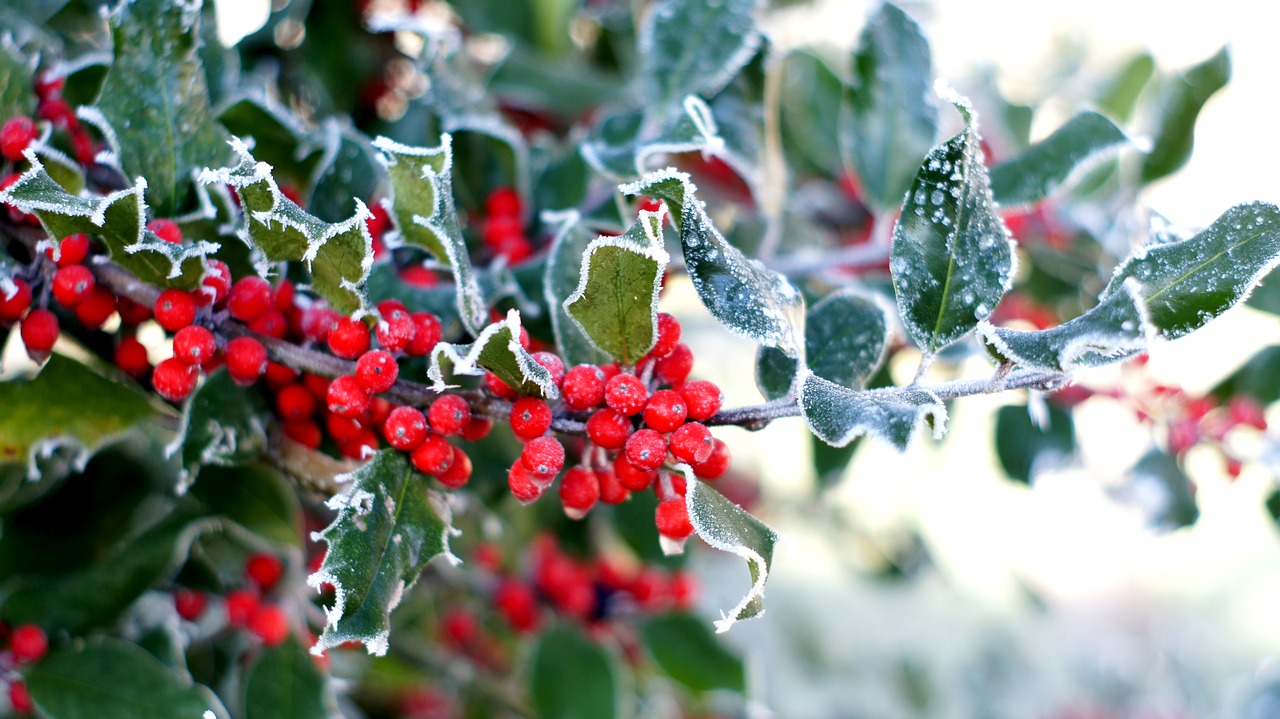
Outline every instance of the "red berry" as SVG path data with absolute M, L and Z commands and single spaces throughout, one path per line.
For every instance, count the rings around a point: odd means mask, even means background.
M 643 416 L 645 424 L 649 427 L 659 432 L 664 433 L 672 432 L 684 422 L 687 413 L 684 401 L 680 394 L 672 390 L 659 390 L 651 396 L 645 407 Z
M 157 393 L 170 402 L 178 402 L 189 396 L 196 386 L 198 375 L 196 368 L 172 356 L 155 367 L 152 377 L 152 384 Z
M 59 335 L 59 324 L 56 315 L 45 309 L 35 309 L 30 311 L 21 323 L 20 334 L 29 356 L 38 361 L 46 357 L 51 350 Z
M 393 448 L 403 451 L 410 451 L 420 445 L 427 436 L 428 430 L 427 420 L 421 411 L 413 407 L 401 406 L 392 410 L 383 424 L 383 434 L 387 441 Z
M 693 469 L 696 476 L 705 480 L 713 480 L 723 475 L 729 469 L 731 458 L 727 445 L 721 440 L 713 439 L 713 449 L 708 459 L 702 462 L 693 465 Z
M 363 432 L 363 427 L 357 420 L 341 417 L 335 414 L 329 414 L 325 419 L 326 431 L 340 445 L 352 442 L 359 438 Z
M 1236 424 L 1243 424 L 1264 431 L 1268 428 L 1264 408 L 1258 400 L 1248 395 L 1235 395 L 1228 402 L 1226 407 L 1230 418 Z
M 441 632 L 447 641 L 457 648 L 464 648 L 473 643 L 481 636 L 479 622 L 475 615 L 470 611 L 455 607 L 446 612 L 440 623 Z
M 640 412 L 644 407 L 648 398 L 648 393 L 644 384 L 638 377 L 628 374 L 619 374 L 612 378 L 606 383 L 605 392 L 605 401 L 608 407 L 625 416 L 631 416 Z
M 366 459 L 378 451 L 380 444 L 377 434 L 369 429 L 361 428 L 358 434 L 351 440 L 340 445 L 339 450 L 342 455 L 351 459 L 362 460 Z
M 561 481 L 559 492 L 561 500 L 566 512 L 572 517 L 577 518 L 584 516 L 601 497 L 601 486 L 595 472 L 582 465 L 578 465 L 569 469 Z
M 522 212 L 522 201 L 519 194 L 513 187 L 503 186 L 494 189 L 487 197 L 485 203 L 486 213 L 490 216 L 520 216 Z
M 397 382 L 399 367 L 397 361 L 389 352 L 382 350 L 372 350 L 361 355 L 356 366 L 356 377 L 362 387 L 371 394 L 378 394 L 388 390 Z
M 233 626 L 245 626 L 248 622 L 250 617 L 256 611 L 260 604 L 259 596 L 252 590 L 243 589 L 230 592 L 225 597 L 225 607 L 228 623 Z
M 514 400 L 519 396 L 518 392 L 505 383 L 501 378 L 491 372 L 486 372 L 486 385 L 491 392 L 498 397 L 503 399 Z
M 437 476 L 447 471 L 451 466 L 454 458 L 453 447 L 445 438 L 438 434 L 428 434 L 420 444 L 411 452 L 410 459 L 414 467 L 425 474 Z
M 715 415 L 723 404 L 723 394 L 718 386 L 709 381 L 699 380 L 682 383 L 676 388 L 685 401 L 688 419 L 703 421 Z
M 647 355 L 651 358 L 658 359 L 668 356 L 673 351 L 681 336 L 681 325 L 675 317 L 666 313 L 659 313 L 657 317 L 657 337 L 654 345 Z
M 368 328 L 360 321 L 345 317 L 339 317 L 328 334 L 328 344 L 331 352 L 338 357 L 345 359 L 355 359 L 368 350 L 370 345 L 370 338 Z
M 35 708 L 28 689 L 24 681 L 20 679 L 14 679 L 9 683 L 8 692 L 8 696 L 10 707 L 16 715 L 25 716 L 32 714 Z
M 89 296 L 95 285 L 95 279 L 91 271 L 83 265 L 71 265 L 57 270 L 52 280 L 52 294 L 59 304 L 68 308 L 74 308 Z
M 706 426 L 696 422 L 690 422 L 681 426 L 670 436 L 670 452 L 679 459 L 692 465 L 704 462 L 710 457 L 714 449 L 714 439 Z
M 207 607 L 208 601 L 207 595 L 203 592 L 178 586 L 174 591 L 173 596 L 176 611 L 181 618 L 188 621 L 196 621 L 204 612 Z
M 128 336 L 121 340 L 114 353 L 114 360 L 117 367 L 126 374 L 136 379 L 143 377 L 151 369 L 146 348 L 133 336 Z
M 501 247 L 510 236 L 522 236 L 523 224 L 517 215 L 492 215 L 484 221 L 482 229 L 482 239 L 485 245 L 491 248 Z
M 529 632 L 537 628 L 539 621 L 537 600 L 531 588 L 520 580 L 512 578 L 504 578 L 498 585 L 493 598 L 494 604 L 498 611 L 513 628 L 520 632 Z
M 442 337 L 442 327 L 440 319 L 432 313 L 426 312 L 420 312 L 411 314 L 414 325 L 414 331 L 413 338 L 405 349 L 407 353 L 413 356 L 423 356 L 429 354 L 440 341 Z
M 371 397 L 361 386 L 358 380 L 353 375 L 344 375 L 334 379 L 330 384 L 327 393 L 327 405 L 330 411 L 338 416 L 350 419 L 357 419 L 370 408 Z
M 593 408 L 603 401 L 604 396 L 605 378 L 603 371 L 598 366 L 587 364 L 580 364 L 572 368 L 565 374 L 561 387 L 562 396 L 563 400 L 568 407 L 575 410 L 584 410 Z
M 54 247 L 45 248 L 45 256 L 54 262 L 57 267 L 62 268 L 82 263 L 87 257 L 90 249 L 90 241 L 88 235 L 81 233 L 74 233 L 64 238 Z
M 196 301 L 189 293 L 175 289 L 168 289 L 161 293 L 155 304 L 154 315 L 157 322 L 165 329 L 171 332 L 175 332 L 193 323 L 199 306 Z
M 30 286 L 24 279 L 14 278 L 12 287 L 8 292 L 0 285 L 0 322 L 14 322 L 20 320 L 30 307 L 33 297 Z
M 557 387 L 561 386 L 566 374 L 563 361 L 554 353 L 546 352 L 535 352 L 531 356 L 538 364 L 547 369 L 551 377 L 552 381 Z
M 605 467 L 595 471 L 595 476 L 599 486 L 600 501 L 612 505 L 617 505 L 627 500 L 630 496 L 630 490 L 619 482 L 617 475 L 611 467 Z
M 213 333 L 204 327 L 195 325 L 182 328 L 176 334 L 173 341 L 174 356 L 187 364 L 198 367 L 202 367 L 210 361 L 216 352 L 216 342 Z
M 428 410 L 428 422 L 433 431 L 444 436 L 451 436 L 460 434 L 471 418 L 471 410 L 466 400 L 457 395 L 442 395 L 433 402 Z
M 693 533 L 694 529 L 689 516 L 686 502 L 683 498 L 667 499 L 659 503 L 655 512 L 655 524 L 660 534 L 671 539 L 685 539 Z
M 33 624 L 21 624 L 14 628 L 9 636 L 10 648 L 14 660 L 19 664 L 26 664 L 36 662 L 43 658 L 48 651 L 48 643 L 46 633 L 40 627 Z
M 630 420 L 612 409 L 605 408 L 596 411 L 588 419 L 586 426 L 587 436 L 595 444 L 605 449 L 618 449 L 624 446 L 633 429 Z
M 646 471 L 655 470 L 663 464 L 667 455 L 667 441 L 659 432 L 649 428 L 642 428 L 631 435 L 626 441 L 624 449 L 627 461 L 639 470 Z
M 269 388 L 277 392 L 294 383 L 301 377 L 299 372 L 285 365 L 279 363 L 268 361 L 264 375 L 265 381 Z M 319 396 L 324 397 L 324 393 Z
M 99 329 L 117 309 L 117 298 L 111 291 L 99 284 L 75 307 L 74 312 L 79 322 L 85 327 L 91 329 Z
M 651 197 L 640 197 L 637 203 L 637 212 L 642 211 L 657 212 L 660 208 L 662 204 L 662 201 Z
M 216 260 L 206 260 L 206 269 L 201 281 L 200 294 L 202 299 L 207 303 L 220 304 L 228 297 L 232 283 L 231 271 L 226 263 Z
M 283 433 L 291 440 L 311 449 L 318 449 L 323 442 L 323 434 L 318 424 L 310 419 L 302 419 L 300 420 L 288 420 L 283 425 Z
M 136 327 L 151 318 L 152 312 L 149 308 L 126 297 L 121 297 L 117 299 L 117 309 L 120 315 L 122 323 L 127 326 Z
M 493 427 L 493 421 L 488 419 L 473 416 L 464 428 L 461 434 L 462 439 L 468 441 L 477 441 L 487 436 Z
M 272 287 L 266 280 L 256 276 L 249 276 L 236 281 L 231 287 L 227 296 L 227 309 L 232 317 L 246 323 L 251 322 L 267 313 L 272 307 Z
M 268 591 L 276 585 L 284 575 L 284 566 L 282 561 L 274 555 L 267 553 L 255 553 L 247 559 L 244 569 L 246 577 L 263 591 Z
M 533 397 L 522 397 L 513 403 L 509 419 L 513 431 L 517 436 L 527 439 L 532 439 L 545 434 L 552 424 L 552 412 L 548 404 L 543 400 Z
M 273 291 L 273 308 L 283 313 L 287 313 L 294 308 L 294 302 L 296 295 L 296 289 L 293 283 L 286 279 L 282 279 L 279 284 Z
M 643 491 L 652 485 L 657 476 L 657 472 L 653 470 L 643 470 L 632 465 L 624 452 L 619 452 L 613 462 L 613 470 L 619 483 L 628 490 L 636 492 Z
M 277 414 L 287 422 L 305 420 L 310 418 L 315 412 L 317 405 L 315 397 L 303 386 L 299 384 L 293 384 L 282 388 L 276 396 L 276 404 Z
M 23 153 L 27 148 L 38 136 L 38 131 L 35 124 L 31 118 L 24 116 L 10 118 L 0 129 L 0 152 L 6 159 L 16 162 L 24 159 Z
M 655 366 L 655 374 L 664 384 L 677 385 L 685 381 L 692 369 L 693 363 L 693 357 L 692 352 L 688 346 L 678 342 L 669 355 L 658 360 Z
M 400 352 L 405 350 L 410 344 L 415 336 L 416 326 L 413 318 L 404 311 L 385 314 L 383 318 L 376 326 L 375 332 L 380 346 L 389 352 Z
M 237 384 L 244 386 L 252 385 L 261 377 L 266 370 L 268 362 L 268 357 L 266 349 L 258 340 L 248 337 L 241 337 L 232 340 L 226 345 L 225 352 L 226 365 L 228 373 Z
M 320 305 L 314 305 L 303 312 L 300 324 L 301 333 L 309 340 L 316 342 L 327 342 L 332 329 L 337 323 L 341 316 L 330 308 Z
M 473 467 L 469 456 L 460 448 L 452 445 L 453 457 L 449 469 L 442 473 L 436 475 L 437 480 L 446 487 L 457 489 L 465 485 L 471 476 Z
M 534 480 L 521 461 L 517 460 L 512 465 L 508 473 L 508 486 L 513 496 L 522 504 L 528 505 L 541 497 L 546 486 Z
M 686 571 L 676 571 L 671 575 L 670 588 L 677 608 L 688 609 L 696 603 L 700 587 L 696 576 Z
M 284 314 L 273 308 L 249 322 L 249 328 L 259 334 L 277 339 L 284 339 L 288 332 L 288 321 Z
M 248 629 L 269 647 L 279 646 L 288 636 L 289 630 L 287 616 L 281 607 L 271 604 L 261 604 L 250 616 L 247 623 Z
M 548 482 L 554 478 L 564 466 L 565 458 L 565 451 L 563 446 L 556 438 L 549 436 L 540 436 L 531 440 L 524 446 L 521 456 L 521 461 L 536 481 Z
M 181 229 L 174 221 L 167 219 L 157 219 L 147 223 L 146 229 L 158 236 L 162 240 L 171 244 L 182 244 L 183 240 L 183 235 Z

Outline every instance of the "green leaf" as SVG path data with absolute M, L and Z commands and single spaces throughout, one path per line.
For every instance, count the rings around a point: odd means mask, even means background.
M 1147 511 L 1149 521 L 1155 528 L 1168 531 L 1188 526 L 1195 523 L 1200 516 L 1195 497 L 1195 488 L 1174 457 L 1158 449 L 1153 449 L 1140 459 L 1131 471 L 1128 488 L 1133 496 L 1133 501 Z
M 1265 406 L 1280 400 L 1280 344 L 1262 348 L 1242 366 L 1211 391 L 1213 395 L 1224 400 L 1234 395 L 1243 394 L 1253 397 Z
M 556 227 L 546 263 L 543 286 L 545 300 L 551 314 L 550 318 L 556 346 L 567 367 L 585 363 L 598 365 L 609 362 L 609 356 L 597 348 L 564 308 L 563 303 L 578 289 L 582 259 L 595 236 L 581 222 L 581 217 L 575 209 L 543 214 L 543 222 Z
M 204 480 L 193 485 L 190 495 L 201 501 L 210 513 L 223 516 L 256 535 L 282 547 L 298 547 L 304 535 L 302 510 L 297 491 L 279 472 L 263 463 L 249 466 L 230 468 L 214 466 L 205 468 L 203 472 Z
M 1115 76 L 1097 101 L 1101 110 L 1123 122 L 1129 120 L 1139 97 L 1152 78 L 1155 70 L 1154 58 L 1149 52 L 1143 51 L 1133 57 Z
M 631 111 L 608 118 L 600 124 L 595 137 L 584 142 L 580 148 L 583 158 L 594 170 L 615 181 L 626 181 L 641 177 L 667 156 L 673 154 L 699 152 L 708 157 L 727 158 L 730 154 L 717 122 L 710 108 L 702 99 L 692 95 L 687 97 L 660 122 L 650 122 L 641 111 Z
M 208 465 L 227 466 L 243 465 L 257 459 L 266 449 L 266 432 L 260 417 L 265 411 L 265 406 L 258 394 L 236 384 L 224 370 L 218 370 L 206 378 L 185 403 L 180 433 L 166 449 L 169 456 L 181 452 L 182 469 L 178 478 L 177 491 L 182 495 L 199 476 L 201 467 Z
M 862 32 L 853 60 L 854 83 L 850 90 L 850 110 L 845 115 L 841 142 L 851 159 L 866 197 L 882 213 L 892 212 L 902 201 L 923 158 L 933 145 L 937 131 L 937 111 L 931 96 L 932 70 L 930 47 L 918 24 L 898 7 L 886 1 L 869 19 Z
M 714 636 L 703 621 L 687 613 L 669 613 L 649 619 L 640 625 L 640 630 L 647 649 L 659 666 L 673 679 L 693 690 L 699 692 L 722 689 L 744 693 L 746 686 L 743 660 L 728 651 Z
M 307 652 L 293 637 L 278 646 L 265 648 L 245 677 L 244 719 L 325 719 L 332 715 L 325 703 L 325 679 Z
M 428 374 L 436 391 L 443 391 L 456 386 L 447 383 L 446 377 L 456 375 L 482 376 L 487 371 L 492 372 L 520 394 L 552 399 L 559 398 L 559 392 L 547 370 L 535 361 L 520 344 L 520 314 L 512 308 L 504 321 L 494 323 L 484 329 L 473 344 L 461 345 L 441 342 L 433 349 Z
M 363 642 L 371 655 L 385 655 L 390 635 L 390 614 L 432 559 L 441 555 L 456 562 L 448 547 L 451 516 L 442 498 L 428 495 L 426 479 L 411 469 L 404 454 L 393 450 L 383 450 L 357 471 L 339 478 L 348 483 L 347 490 L 331 499 L 327 505 L 339 513 L 333 523 L 318 535 L 329 545 L 322 566 L 308 578 L 309 585 L 318 588 L 327 583 L 336 587 L 336 605 L 326 609 L 327 621 L 323 632 L 312 651 L 317 653 L 353 640 Z
M 223 183 L 237 189 L 244 210 L 245 224 L 240 236 L 261 255 L 260 274 L 267 275 L 270 263 L 286 261 L 303 262 L 311 274 L 311 288 L 340 313 L 349 314 L 368 308 L 365 286 L 373 262 L 372 241 L 365 223 L 371 214 L 357 197 L 355 215 L 342 223 L 330 224 L 306 212 L 281 192 L 268 164 L 256 161 L 245 144 L 236 138 L 231 143 L 239 158 L 238 166 L 216 170 L 205 168 L 198 178 L 202 184 Z
M 1111 295 L 1131 277 L 1140 283 L 1140 292 L 1146 304 L 1151 323 L 1162 336 L 1173 339 L 1189 334 L 1236 305 L 1280 262 L 1280 208 L 1268 203 L 1254 202 L 1232 207 L 1200 233 L 1186 240 L 1140 247 L 1117 267 L 1103 297 Z
M 996 201 L 1003 206 L 1031 205 L 1049 196 L 1072 177 L 1119 151 L 1131 142 L 1126 134 L 1106 117 L 1093 111 L 1085 111 L 1076 115 L 1046 138 L 1035 144 L 1011 160 L 992 169 L 990 174 L 991 190 Z
M 1265 501 L 1265 507 L 1270 517 L 1279 530 L 1280 528 L 1280 489 L 1275 489 L 1269 493 Z
M 375 140 L 374 146 L 382 152 L 391 185 L 391 216 L 403 242 L 425 248 L 438 262 L 451 269 L 457 288 L 457 310 L 465 328 L 473 336 L 479 335 L 487 320 L 487 307 L 471 264 L 466 244 L 459 227 L 452 191 L 452 161 L 451 136 L 444 134 L 439 148 L 429 149 L 402 145 L 384 137 Z
M 869 378 L 873 376 L 885 358 L 889 343 L 888 312 L 876 297 L 852 288 L 847 288 L 830 294 L 811 307 L 806 315 L 805 327 L 806 365 L 816 375 L 850 389 L 861 389 Z M 785 396 L 790 391 L 800 363 L 774 348 L 761 348 L 757 354 L 756 381 L 763 395 L 770 400 Z
M 995 448 L 1002 467 L 1010 478 L 1025 484 L 1030 482 L 1035 472 L 1049 463 L 1059 463 L 1072 456 L 1075 450 L 1074 424 L 1071 413 L 1053 404 L 1045 403 L 1045 426 L 1040 426 L 1033 419 L 1028 405 L 1007 405 L 1000 408 L 997 414 L 995 432 Z
M 147 283 L 190 290 L 197 286 L 204 272 L 203 258 L 218 250 L 218 245 L 206 242 L 195 242 L 176 245 L 164 241 L 145 228 L 146 212 L 143 195 L 147 182 L 141 181 L 130 188 L 102 196 L 83 196 L 68 192 L 49 173 L 30 148 L 27 156 L 31 165 L 15 184 L 0 192 L 0 202 L 13 204 L 22 211 L 36 214 L 51 237 L 59 239 L 82 231 L 100 237 L 111 259 Z
M 11 41 L 0 41 L 0 118 L 10 118 L 18 116 L 33 116 L 36 106 L 36 98 L 33 88 L 33 66 L 22 57 L 21 53 Z
M 535 715 L 541 719 L 613 719 L 618 714 L 618 676 L 613 658 L 595 642 L 570 625 L 558 625 L 542 634 L 532 652 L 528 672 L 530 686 L 529 694 Z
M 105 446 L 121 439 L 158 414 L 144 396 L 133 389 L 105 378 L 77 361 L 57 354 L 51 356 L 38 376 L 29 380 L 0 382 L 0 463 L 25 462 L 29 480 L 40 477 L 42 460 L 50 459 L 57 448 L 70 448 L 75 454 L 72 464 L 81 470 L 92 456 Z
M 673 107 L 687 96 L 698 95 L 709 98 L 724 88 L 755 54 L 762 38 L 754 17 L 761 4 L 756 0 L 724 0 L 715 4 L 698 0 L 664 0 L 650 7 L 638 30 L 638 45 L 641 56 L 639 74 L 642 84 L 641 96 L 647 105 L 657 108 Z
M 1182 167 L 1191 156 L 1195 124 L 1199 113 L 1207 101 L 1230 80 L 1231 60 L 1227 48 L 1223 47 L 1214 56 L 1190 68 L 1173 80 L 1165 93 L 1152 148 L 1144 160 L 1141 174 L 1143 182 L 1150 182 L 1168 175 Z
M 563 309 L 593 345 L 624 364 L 634 364 L 646 354 L 657 339 L 657 304 L 663 276 L 669 257 L 662 245 L 662 226 L 666 213 L 660 208 L 658 212 L 641 211 L 635 223 L 620 237 L 599 237 L 590 243 L 581 259 L 580 281 L 576 291 L 563 302 Z
M 899 310 L 907 332 L 925 354 L 934 354 L 967 334 L 989 315 L 1013 281 L 1015 263 L 1014 244 L 994 208 L 976 129 L 976 120 L 964 99 L 954 100 L 967 125 L 964 130 L 928 153 L 905 201 L 894 233 L 890 264 Z
M 664 200 L 679 230 L 686 268 L 703 303 L 714 317 L 730 330 L 759 344 L 778 348 L 789 357 L 798 357 L 801 351 L 799 326 L 803 317 L 803 298 L 785 276 L 768 269 L 757 260 L 748 259 L 741 251 L 727 242 L 708 217 L 704 205 L 696 196 L 696 188 L 685 173 L 668 169 L 653 173 L 632 184 L 620 186 L 619 190 L 628 195 L 646 195 Z
M 695 478 L 686 464 L 676 465 L 685 476 L 687 483 L 686 505 L 696 534 L 713 548 L 738 555 L 747 561 L 752 581 L 751 588 L 741 601 L 727 612 L 721 611 L 721 619 L 715 621 L 716 633 L 723 633 L 729 630 L 736 622 L 761 616 L 764 612 L 763 595 L 772 561 L 774 547 L 779 539 L 775 531 L 736 505 L 705 483 Z
M 868 435 L 890 444 L 902 452 L 907 449 L 917 427 L 927 423 L 932 425 L 935 438 L 940 438 L 944 432 L 947 416 L 946 408 L 933 392 L 901 388 L 892 388 L 858 391 L 833 383 L 803 369 L 798 379 L 798 397 L 802 415 L 813 434 L 826 443 L 836 447 L 844 446 L 861 436 Z
M 1272 271 L 1261 282 L 1250 295 L 1246 302 L 1251 307 L 1275 315 L 1280 315 L 1280 272 Z
M 839 153 L 832 152 L 832 144 L 840 135 L 844 86 L 841 80 L 819 56 L 805 49 L 789 52 L 783 60 L 781 71 L 785 80 L 781 83 L 779 105 L 783 141 L 794 166 L 802 162 L 832 177 L 838 176 L 844 168 Z
M 31 696 L 41 715 L 50 719 L 197 719 L 202 716 L 226 719 L 229 715 L 214 693 L 204 686 L 193 683 L 189 675 L 173 671 L 140 647 L 122 640 L 105 637 L 95 637 L 54 651 L 26 672 L 26 679 Z
M 246 91 L 222 110 L 217 117 L 219 121 L 233 136 L 252 139 L 255 157 L 271 165 L 275 176 L 300 185 L 313 174 L 313 167 L 320 159 L 319 144 L 299 118 L 264 89 Z
M 127 176 L 146 178 L 147 196 L 163 216 L 169 216 L 179 209 L 191 186 L 196 169 L 221 163 L 226 155 L 226 137 L 210 112 L 206 78 L 197 53 L 201 18 L 202 2 L 176 3 L 161 0 L 121 0 L 110 16 L 115 57 L 98 99 L 98 107 L 113 127 L 119 156 Z
M 354 131 L 341 128 L 336 120 L 324 124 L 324 150 L 315 170 L 311 195 L 307 203 L 317 217 L 328 222 L 339 222 L 356 210 L 355 202 L 356 198 L 373 198 L 383 181 L 384 170 L 368 140 Z

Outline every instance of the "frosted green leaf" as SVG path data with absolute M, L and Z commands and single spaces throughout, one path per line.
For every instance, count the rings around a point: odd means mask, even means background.
M 1223 47 L 1215 55 L 1172 79 L 1162 94 L 1163 101 L 1152 147 L 1142 165 L 1142 181 L 1149 182 L 1167 176 L 1182 167 L 1191 156 L 1195 124 L 1200 111 L 1212 96 L 1226 85 L 1231 76 L 1231 59 L 1227 48 Z
M 182 469 L 179 473 L 177 492 L 182 495 L 198 477 L 201 467 L 208 465 L 235 466 L 253 461 L 265 451 L 267 444 L 266 431 L 261 418 L 266 409 L 259 395 L 236 384 L 224 370 L 218 370 L 206 378 L 187 400 L 184 406 L 180 432 L 166 448 L 167 457 L 180 453 Z
M 449 546 L 451 516 L 442 498 L 428 493 L 426 479 L 411 469 L 404 453 L 384 449 L 358 470 L 338 480 L 349 483 L 345 491 L 329 500 L 328 506 L 339 514 L 331 525 L 312 537 L 329 545 L 322 566 L 306 580 L 311 587 L 335 586 L 335 605 L 326 609 L 327 620 L 323 633 L 311 651 L 316 654 L 349 641 L 361 641 L 372 655 L 386 654 L 390 632 L 390 614 L 415 583 L 428 562 L 441 555 L 456 563 Z
M 486 371 L 492 372 L 520 394 L 535 396 L 546 399 L 556 399 L 560 395 L 548 370 L 537 363 L 520 344 L 520 316 L 518 310 L 510 309 L 504 321 L 491 324 L 481 332 L 473 344 L 461 345 L 441 342 L 433 349 L 428 374 L 436 391 L 442 391 L 456 386 L 448 383 L 447 378 L 457 375 L 483 376 Z
M 0 38 L 0 118 L 7 118 L 19 116 L 33 116 L 38 101 L 33 88 L 34 63 L 28 61 L 14 44 L 10 37 Z
M 319 142 L 295 114 L 281 104 L 272 93 L 262 88 L 251 88 L 228 103 L 219 113 L 217 120 L 234 135 L 252 143 L 255 158 L 271 165 L 275 176 L 300 183 L 309 178 L 319 157 Z
M 662 245 L 662 226 L 665 214 L 661 207 L 658 212 L 641 211 L 634 224 L 621 237 L 600 237 L 590 243 L 581 259 L 580 281 L 577 290 L 563 302 L 563 309 L 593 345 L 624 364 L 634 364 L 650 350 L 657 338 L 657 304 L 663 276 L 669 257 Z
M 452 272 L 456 286 L 456 303 L 459 316 L 466 330 L 473 336 L 479 335 L 487 320 L 487 306 L 471 263 L 467 247 L 459 226 L 452 191 L 452 160 L 451 137 L 446 133 L 442 138 L 440 147 L 432 149 L 402 145 L 384 137 L 377 138 L 373 144 L 381 153 L 391 184 L 390 214 L 403 242 L 424 248 Z
M 577 290 L 580 278 L 581 261 L 595 235 L 582 224 L 580 215 L 575 209 L 552 213 L 544 212 L 542 218 L 543 222 L 556 228 L 546 262 L 543 285 L 544 297 L 551 314 L 550 318 L 557 349 L 567 367 L 585 363 L 598 365 L 609 362 L 609 356 L 596 347 L 563 307 L 564 301 Z
M 812 433 L 824 442 L 835 447 L 846 446 L 856 438 L 867 435 L 888 443 L 902 451 L 906 450 L 917 428 L 928 422 L 932 426 L 935 439 L 941 438 L 945 430 L 947 415 L 945 406 L 931 391 L 903 388 L 890 388 L 860 391 L 841 386 L 816 375 L 807 370 L 802 370 L 798 379 L 798 395 L 801 412 Z
M 1033 204 L 1049 196 L 1069 180 L 1115 154 L 1131 143 L 1126 133 L 1098 112 L 1086 111 L 1076 115 L 1046 138 L 1036 143 L 1014 158 L 992 169 L 990 176 L 992 193 L 996 201 L 1003 206 L 1023 206 Z
M 930 152 L 922 164 L 903 205 L 893 238 L 890 265 L 899 310 L 907 332 L 926 355 L 935 353 L 965 336 L 990 314 L 1012 282 L 1015 264 L 1014 245 L 993 204 L 973 114 L 965 100 L 958 98 L 954 101 L 966 124 L 965 129 Z
M 762 38 L 754 17 L 760 6 L 759 0 L 723 0 L 719 2 L 705 2 L 701 0 L 663 0 L 650 7 L 638 30 L 637 43 L 641 58 L 639 73 L 643 86 L 641 94 L 646 103 L 659 107 L 670 107 L 690 95 L 713 96 L 723 88 L 755 54 Z
M 654 163 L 667 155 L 695 152 L 711 157 L 726 157 L 730 154 L 715 118 L 707 104 L 697 96 L 686 96 L 679 105 L 679 112 L 673 111 L 663 122 L 655 124 L 649 121 L 649 117 L 638 111 L 627 113 L 610 118 L 601 124 L 596 138 L 584 142 L 581 147 L 582 156 L 593 169 L 605 176 L 617 181 L 633 180 L 652 170 Z M 736 157 L 730 164 L 741 163 Z
M 323 220 L 333 222 L 339 221 L 352 211 L 355 198 L 375 197 L 384 183 L 384 169 L 368 140 L 357 132 L 343 128 L 335 119 L 325 123 L 322 129 L 324 140 L 323 149 L 314 171 L 311 194 L 306 204 L 316 216 Z

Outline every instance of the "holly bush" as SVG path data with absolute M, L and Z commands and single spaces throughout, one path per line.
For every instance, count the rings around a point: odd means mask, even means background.
M 1073 383 L 1082 372 L 1117 362 L 1140 366 L 1150 345 L 1190 334 L 1246 299 L 1280 257 L 1280 208 L 1256 201 L 1228 208 L 1209 227 L 1186 233 L 1144 207 L 1143 190 L 1187 162 L 1197 113 L 1231 74 L 1226 50 L 1193 67 L 1169 72 L 1140 55 L 1090 96 L 1051 98 L 1088 106 L 1033 143 L 1033 107 L 1002 98 L 993 82 L 935 83 L 928 41 L 910 15 L 886 2 L 868 16 L 851 55 L 772 44 L 757 1 L 277 2 L 265 26 L 228 49 L 218 41 L 213 4 L 195 0 L 32 0 L 0 7 L 0 203 L 0 324 L 7 337 L 0 397 L 0 674 L 13 714 L 55 717 L 614 716 L 747 714 L 744 662 L 715 635 L 763 614 L 776 541 L 749 466 L 734 465 L 722 436 L 792 421 L 808 427 L 819 490 L 836 482 L 865 441 L 913 451 L 946 435 L 949 404 L 961 396 L 1008 393 L 992 440 L 1011 481 L 1030 482 L 1039 467 L 1075 452 L 1071 408 L 1091 391 Z M 1106 398 L 1135 408 L 1157 438 L 1134 472 L 1156 479 L 1168 496 L 1156 523 L 1174 528 L 1196 521 L 1194 484 L 1181 461 L 1195 444 L 1219 449 L 1231 474 L 1242 466 L 1226 437 L 1265 428 L 1265 407 L 1277 400 L 1277 347 L 1267 348 L 1206 397 L 1156 385 Z M 731 552 L 744 563 L 742 597 L 713 620 L 697 609 L 698 577 L 683 565 L 686 550 Z M 754 342 L 759 397 L 726 395 L 697 370 L 720 361 L 690 329 Z M 718 325 L 683 323 L 663 297 L 688 286 Z M 1274 290 L 1254 295 L 1261 310 L 1280 308 Z

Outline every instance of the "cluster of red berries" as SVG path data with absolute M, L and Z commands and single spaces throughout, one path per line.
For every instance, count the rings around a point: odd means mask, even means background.
M 26 685 L 16 670 L 18 667 L 38 662 L 48 653 L 48 638 L 43 629 L 33 624 L 21 624 L 11 629 L 0 622 L 0 646 L 7 641 L 7 647 L 0 654 L 0 681 L 7 682 L 7 693 L 10 706 L 13 713 L 20 716 L 26 716 L 34 713 L 34 706 Z
M 38 101 L 36 119 L 25 116 L 9 117 L 0 128 L 0 156 L 9 163 L 18 163 L 24 161 L 24 151 L 41 136 L 41 130 L 35 119 L 49 122 L 54 129 L 65 132 L 76 159 L 82 165 L 87 167 L 94 164 L 98 146 L 87 130 L 80 122 L 71 106 L 61 95 L 64 84 L 64 78 L 51 79 L 42 75 L 33 82 Z M 16 223 L 39 224 L 35 218 L 10 207 L 10 217 Z M 0 190 L 18 180 L 20 173 L 10 172 L 0 182 Z
M 524 232 L 523 207 L 520 195 L 511 187 L 501 187 L 494 190 L 487 196 L 485 204 L 486 215 L 481 223 L 481 237 L 484 245 L 493 257 L 503 257 L 509 265 L 519 264 L 533 253 L 533 246 Z
M 279 586 L 284 574 L 284 564 L 275 554 L 257 553 L 247 559 L 244 566 L 246 587 L 228 592 L 222 600 L 225 626 L 237 629 L 244 629 L 270 647 L 280 645 L 289 635 L 290 623 L 286 613 L 281 605 L 263 600 Z M 205 616 L 210 604 L 209 595 L 201 591 L 178 586 L 173 593 L 174 606 L 179 616 L 187 621 L 198 622 Z

